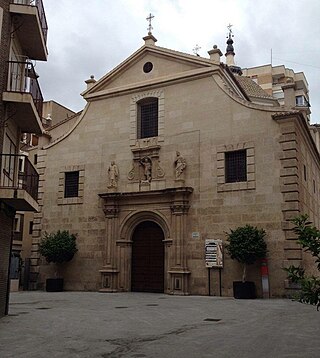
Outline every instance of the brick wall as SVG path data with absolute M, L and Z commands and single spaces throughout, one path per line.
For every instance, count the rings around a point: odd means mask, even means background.
M 11 240 L 13 220 L 14 216 L 14 212 L 11 212 L 9 208 L 5 206 L 0 204 L 0 256 L 1 254 L 0 261 L 0 317 L 6 314 L 7 307 L 8 287 L 8 271 L 10 258 Z

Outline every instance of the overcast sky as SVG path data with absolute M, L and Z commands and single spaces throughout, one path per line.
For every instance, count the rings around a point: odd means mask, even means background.
M 320 0 L 132 0 L 43 0 L 49 28 L 47 45 L 49 53 L 48 62 L 36 62 L 37 70 L 40 76 L 40 83 L 45 100 L 54 100 L 75 111 L 81 110 L 86 105 L 80 94 L 86 87 L 84 82 L 92 74 L 98 79 L 103 76 L 144 44 L 142 37 L 146 35 L 148 24 L 146 18 L 150 12 L 155 16 L 152 24 L 153 34 L 158 40 L 157 45 L 191 54 L 196 44 L 200 46 L 199 54 L 204 57 L 208 57 L 207 51 L 215 44 L 225 53 L 226 45 L 227 26 L 230 22 L 233 26 L 236 65 L 245 68 L 271 63 L 271 48 L 273 65 L 283 64 L 296 72 L 303 71 L 309 84 L 312 122 L 320 122 L 320 6 Z

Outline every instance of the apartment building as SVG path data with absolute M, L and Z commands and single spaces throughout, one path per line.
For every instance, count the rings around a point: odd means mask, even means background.
M 48 29 L 45 12 L 42 0 L 0 0 L 0 129 L 0 263 L 0 317 L 8 313 L 9 283 L 9 272 L 10 260 L 16 260 L 12 254 L 12 245 L 14 234 L 20 224 L 17 220 L 16 211 L 26 212 L 39 210 L 38 195 L 39 176 L 34 166 L 26 155 L 21 154 L 21 139 L 24 133 L 34 133 L 40 136 L 43 132 L 42 121 L 42 113 L 43 99 L 33 61 L 46 61 L 48 53 L 46 43 Z M 21 235 L 16 235 L 15 239 L 21 239 Z

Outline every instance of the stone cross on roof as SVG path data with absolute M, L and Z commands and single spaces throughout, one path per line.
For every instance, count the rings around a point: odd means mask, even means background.
M 148 17 L 146 19 L 148 22 L 149 20 L 148 33 L 150 36 L 152 33 L 153 28 L 151 22 L 154 17 L 155 16 L 150 13 Z
M 202 48 L 197 44 L 196 44 L 192 51 L 193 51 L 194 54 L 198 56 L 199 56 L 199 50 Z

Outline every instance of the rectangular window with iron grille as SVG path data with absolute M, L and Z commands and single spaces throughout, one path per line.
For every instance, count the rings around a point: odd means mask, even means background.
M 65 198 L 78 197 L 79 189 L 79 171 L 74 171 L 70 172 L 65 172 L 65 177 L 64 196 Z
M 242 182 L 247 181 L 247 157 L 246 150 L 239 150 L 235 151 L 225 152 L 225 182 L 227 183 Z
M 137 134 L 139 139 L 158 136 L 158 98 L 147 98 L 138 102 L 138 122 L 137 124 L 138 132 Z

